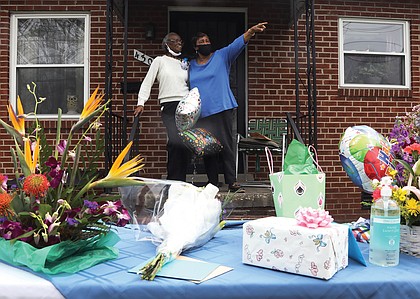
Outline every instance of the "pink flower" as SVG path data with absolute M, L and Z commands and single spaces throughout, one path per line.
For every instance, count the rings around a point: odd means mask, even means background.
M 32 142 L 30 148 L 31 146 L 31 151 L 34 152 L 37 145 L 37 142 Z
M 381 193 L 380 188 L 377 188 L 373 191 L 372 196 L 374 201 L 379 200 L 377 199 L 381 198 Z
M 409 154 L 412 154 L 413 151 L 417 151 L 417 153 L 420 153 L 420 144 L 416 143 L 414 143 L 404 148 L 403 151 Z
M 127 210 L 125 209 L 123 209 L 122 212 L 117 215 L 118 220 L 116 225 L 118 226 L 122 226 L 122 227 L 129 223 L 129 221 L 131 218 Z
M 115 213 L 118 210 L 119 206 L 115 204 L 117 203 L 110 201 L 106 201 L 108 202 L 100 207 L 104 209 L 104 212 L 102 212 L 106 215 L 111 215 Z
M 5 175 L 0 174 L 0 182 L 1 186 L 4 191 L 7 191 L 7 185 L 8 177 L 9 176 Z
M 67 141 L 65 140 L 61 140 L 59 144 L 57 146 L 57 150 L 62 156 L 64 152 L 67 145 Z
M 75 151 L 72 150 L 68 152 L 69 157 L 72 158 L 73 162 L 75 160 L 76 156 L 76 155 Z

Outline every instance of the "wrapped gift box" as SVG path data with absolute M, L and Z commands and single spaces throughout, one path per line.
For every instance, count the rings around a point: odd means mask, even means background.
M 313 277 L 323 279 L 329 279 L 338 271 L 344 268 L 348 265 L 348 226 L 334 223 L 327 227 L 312 229 L 297 225 L 295 218 L 275 217 L 268 217 L 247 222 L 243 226 L 243 245 L 242 262 L 246 264 Z

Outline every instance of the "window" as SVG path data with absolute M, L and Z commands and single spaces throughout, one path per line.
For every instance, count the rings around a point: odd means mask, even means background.
M 378 20 L 340 19 L 339 23 L 340 53 L 340 86 L 347 87 L 370 87 L 393 88 L 410 88 L 409 31 L 408 22 L 402 21 Z
M 62 108 L 63 118 L 71 118 L 80 114 L 88 94 L 89 72 L 88 60 L 89 50 L 89 14 L 14 14 L 11 19 L 11 71 L 10 80 L 12 105 L 16 105 L 17 95 L 21 98 L 25 113 L 33 112 L 35 107 L 34 99 L 27 89 L 28 84 L 32 86 L 33 81 L 37 86 L 36 93 L 47 99 L 37 106 L 37 115 L 41 118 L 53 117 L 57 114 L 58 108 Z

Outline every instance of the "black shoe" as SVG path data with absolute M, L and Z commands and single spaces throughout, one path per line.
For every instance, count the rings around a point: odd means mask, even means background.
M 232 192 L 242 193 L 246 192 L 245 191 L 241 186 L 239 183 L 235 182 L 233 183 L 228 185 L 228 190 Z

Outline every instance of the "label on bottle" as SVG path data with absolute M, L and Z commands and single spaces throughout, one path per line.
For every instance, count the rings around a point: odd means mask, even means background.
M 374 216 L 373 221 L 376 224 L 388 224 L 392 225 L 389 227 L 393 227 L 392 224 L 397 224 L 399 229 L 400 220 L 399 216 L 398 218 L 393 218 L 377 216 Z M 395 228 L 396 230 L 396 227 Z
M 373 260 L 370 258 L 374 264 L 379 264 L 385 266 L 392 266 L 398 264 L 399 258 L 400 229 L 400 217 L 395 217 L 373 216 L 372 219 L 370 250 Z

